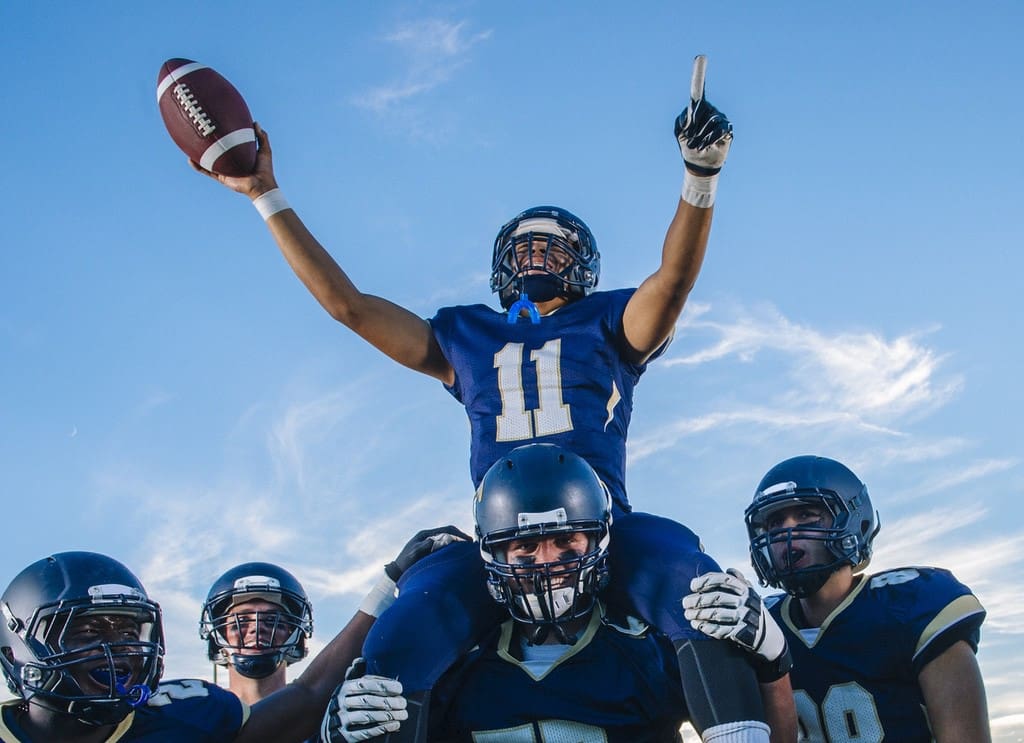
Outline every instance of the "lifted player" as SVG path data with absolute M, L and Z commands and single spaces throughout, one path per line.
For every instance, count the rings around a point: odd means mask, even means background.
M 664 240 L 660 267 L 637 288 L 597 293 L 600 259 L 592 233 L 581 220 L 559 207 L 536 207 L 519 214 L 499 231 L 493 250 L 491 284 L 507 314 L 482 305 L 442 308 L 429 322 L 382 298 L 361 292 L 308 230 L 277 189 L 267 134 L 258 128 L 259 151 L 254 174 L 238 179 L 201 171 L 253 199 L 291 268 L 330 315 L 399 363 L 440 380 L 466 408 L 471 424 L 471 473 L 476 486 L 491 464 L 517 445 L 536 440 L 555 443 L 584 457 L 607 485 L 614 501 L 616 551 L 612 561 L 612 583 L 622 603 L 669 636 L 676 646 L 684 684 L 700 666 L 727 667 L 726 648 L 693 631 L 683 616 L 678 598 L 688 592 L 690 578 L 718 567 L 699 550 L 699 541 L 690 530 L 670 520 L 632 511 L 625 492 L 625 445 L 634 388 L 649 361 L 665 347 L 699 272 L 708 240 L 717 180 L 732 138 L 732 124 L 704 98 L 704 56 L 695 59 L 689 105 L 676 120 L 675 133 L 685 164 L 682 194 Z M 424 703 L 436 678 L 500 618 L 478 580 L 479 557 L 468 544 L 430 570 L 417 571 L 417 583 L 402 585 L 402 597 L 374 628 L 363 650 L 371 673 L 402 678 L 411 702 Z M 764 718 L 752 676 L 753 693 L 732 681 L 745 675 L 740 667 L 714 695 L 716 703 L 697 706 L 691 700 L 691 714 L 707 727 L 715 722 Z
M 865 484 L 843 464 L 823 457 L 799 456 L 777 464 L 762 478 L 746 516 L 752 560 L 757 575 L 766 584 L 784 589 L 789 596 L 770 595 L 763 603 L 737 571 L 705 575 L 693 580 L 693 592 L 683 603 L 693 627 L 751 649 L 752 628 L 769 624 L 768 637 L 755 651 L 762 653 L 787 641 L 794 659 L 791 675 L 802 740 L 838 743 L 851 740 L 948 743 L 991 740 L 984 686 L 974 655 L 985 613 L 977 598 L 946 569 L 910 566 L 870 575 L 858 575 L 868 564 L 879 525 Z

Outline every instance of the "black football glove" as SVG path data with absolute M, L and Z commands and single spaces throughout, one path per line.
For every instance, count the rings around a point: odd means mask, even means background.
M 404 572 L 421 558 L 455 541 L 473 541 L 470 537 L 453 525 L 419 531 L 403 548 L 395 560 L 385 565 L 385 571 L 388 577 L 396 583 Z

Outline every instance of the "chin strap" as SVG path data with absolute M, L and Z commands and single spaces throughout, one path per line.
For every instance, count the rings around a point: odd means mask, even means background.
M 260 679 L 268 677 L 276 671 L 284 656 L 280 651 L 268 654 L 252 655 L 230 654 L 231 664 L 240 675 L 252 679 Z

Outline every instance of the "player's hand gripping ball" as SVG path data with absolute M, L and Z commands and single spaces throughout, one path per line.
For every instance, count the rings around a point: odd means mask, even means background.
M 252 172 L 255 165 L 257 149 L 253 120 L 246 102 L 236 88 L 215 70 L 191 60 L 176 58 L 165 62 L 160 69 L 157 90 L 157 98 L 162 118 L 173 141 L 194 161 L 207 170 L 227 176 L 245 176 Z

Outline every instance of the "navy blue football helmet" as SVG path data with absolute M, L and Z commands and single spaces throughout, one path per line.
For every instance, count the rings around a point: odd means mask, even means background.
M 28 702 L 62 713 L 94 726 L 116 725 L 135 708 L 144 704 L 156 687 L 163 670 L 164 645 L 160 607 L 149 599 L 139 579 L 121 563 L 104 555 L 88 552 L 64 552 L 36 561 L 16 576 L 0 598 L 0 662 L 10 690 Z
M 842 463 L 828 458 L 806 455 L 792 458 L 777 464 L 763 477 L 745 514 L 754 569 L 764 584 L 782 588 L 796 597 L 802 598 L 816 593 L 835 571 L 847 563 L 857 572 L 866 568 L 871 557 L 873 540 L 881 525 L 863 482 Z M 824 509 L 832 517 L 830 526 L 803 524 L 793 527 L 771 528 L 771 517 L 782 509 L 798 505 L 809 505 Z M 800 551 L 792 547 L 794 539 L 821 541 L 832 559 L 826 563 L 793 568 L 791 561 L 798 560 Z M 772 545 L 780 543 L 787 545 L 773 556 Z
M 520 213 L 501 228 L 495 240 L 492 256 L 491 291 L 498 293 L 502 307 L 508 309 L 525 293 L 532 302 L 547 301 L 559 296 L 574 299 L 586 296 L 597 286 L 600 272 L 600 257 L 594 236 L 584 222 L 566 210 L 551 206 L 537 206 Z
M 522 623 L 558 628 L 565 623 L 586 615 L 593 607 L 598 593 L 606 584 L 608 577 L 607 557 L 612 517 L 610 495 L 594 471 L 581 457 L 552 444 L 530 444 L 515 449 L 492 465 L 482 480 L 474 500 L 476 531 L 488 576 L 488 588 L 493 598 L 508 609 L 514 619 Z M 507 549 L 512 540 L 581 532 L 588 536 L 588 549 L 584 554 L 546 563 L 513 563 L 508 560 Z
M 307 654 L 306 641 L 313 632 L 312 606 L 300 582 L 288 571 L 276 565 L 262 562 L 251 562 L 236 566 L 227 571 L 214 582 L 203 605 L 200 622 L 200 637 L 208 641 L 208 658 L 223 667 L 231 664 L 239 674 L 248 678 L 264 678 L 275 672 L 281 663 L 290 664 L 302 659 Z M 277 610 L 231 613 L 232 607 L 258 599 L 277 605 Z

